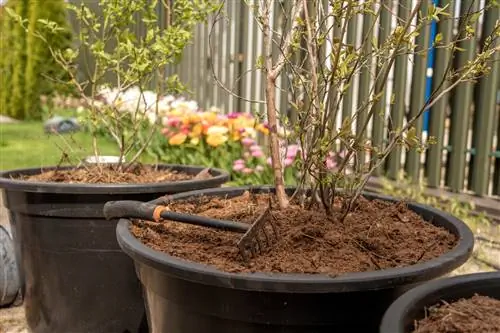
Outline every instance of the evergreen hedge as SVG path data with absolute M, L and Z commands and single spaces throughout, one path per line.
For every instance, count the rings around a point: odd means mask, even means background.
M 67 80 L 65 72 L 54 60 L 46 44 L 37 37 L 25 31 L 21 25 L 12 21 L 3 8 L 0 19 L 0 33 L 1 37 L 0 48 L 1 57 L 0 64 L 0 113 L 19 119 L 40 119 L 42 115 L 40 96 L 53 94 L 65 85 L 60 83 Z M 28 21 L 29 30 L 36 30 L 38 19 L 45 19 L 56 22 L 65 29 L 57 34 L 45 35 L 54 50 L 63 50 L 71 46 L 71 32 L 64 0 L 52 0 L 48 1 L 32 0 L 8 0 L 6 5 Z

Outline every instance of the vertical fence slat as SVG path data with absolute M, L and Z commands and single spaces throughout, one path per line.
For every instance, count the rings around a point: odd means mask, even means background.
M 415 52 L 419 52 L 420 54 L 415 53 L 414 56 L 413 76 L 412 80 L 410 102 L 409 119 L 417 115 L 425 102 L 425 90 L 426 78 L 427 58 L 425 50 L 429 44 L 429 39 L 430 27 L 427 23 L 416 38 L 416 45 Z M 420 153 L 416 149 L 410 149 L 408 152 L 405 168 L 407 175 L 415 184 L 419 179 Z M 414 126 L 418 136 L 422 133 L 422 116 L 415 122 Z M 421 17 L 427 15 L 428 6 L 427 1 L 423 1 L 421 6 L 420 13 Z
M 205 24 L 200 24 L 198 27 L 199 31 L 198 38 L 200 45 L 200 53 L 198 56 L 198 61 L 197 70 L 199 73 L 200 82 L 195 83 L 201 87 L 199 92 L 200 98 L 199 103 L 200 107 L 207 108 L 210 104 L 207 100 L 207 96 L 210 89 L 218 89 L 217 84 L 213 83 L 215 84 L 209 86 L 208 83 L 213 81 L 212 73 L 207 66 L 207 61 L 209 54 L 208 35 L 209 23 Z
M 241 95 L 248 99 L 252 99 L 250 95 L 251 95 L 251 82 L 252 74 L 251 70 L 252 66 L 251 59 L 251 54 L 250 52 L 252 48 L 253 36 L 253 29 L 254 25 L 253 16 L 251 12 L 253 8 L 249 10 L 245 10 L 245 15 L 241 18 L 245 23 L 242 27 L 242 33 L 240 37 L 243 41 L 243 46 L 241 54 L 242 58 L 242 70 L 241 75 L 239 79 L 241 83 Z M 251 112 L 251 103 L 244 101 L 242 103 L 242 111 L 247 112 Z M 253 6 L 255 0 L 249 0 L 248 2 Z
M 225 68 L 225 51 L 223 41 L 224 43 L 225 28 L 223 20 L 219 20 L 217 24 L 218 29 L 218 33 L 215 46 L 219 49 L 217 63 L 218 77 L 222 80 L 224 76 Z M 217 100 L 212 106 L 219 108 L 223 107 L 223 100 L 224 94 L 223 90 L 218 87 L 217 83 L 214 82 L 213 88 L 216 92 Z
M 238 1 L 239 5 L 233 4 L 236 6 L 235 11 L 235 15 L 233 19 L 235 23 L 235 34 L 234 38 L 235 48 L 234 56 L 233 60 L 234 72 L 233 82 L 234 86 L 234 90 L 237 96 L 243 96 L 244 93 L 242 87 L 241 83 L 242 69 L 241 56 L 244 51 L 244 46 L 247 38 L 244 28 L 247 23 L 248 14 L 248 10 L 244 2 L 239 2 Z M 241 98 L 233 98 L 234 106 L 233 110 L 238 112 L 243 111 L 243 104 Z
M 439 187 L 441 183 L 441 177 L 443 161 L 443 154 L 445 127 L 446 111 L 448 103 L 448 96 L 446 95 L 436 102 L 430 111 L 429 131 L 429 135 L 437 138 L 436 143 L 429 146 L 426 155 L 426 174 L 428 187 Z M 451 55 L 451 51 L 447 48 L 440 47 L 435 49 L 435 66 L 433 72 L 432 91 L 439 93 L 447 88 L 448 84 L 446 78 L 446 70 L 450 61 L 452 61 Z M 451 16 L 442 18 L 437 24 L 437 33 L 441 34 L 442 38 L 442 44 L 446 45 L 450 43 L 452 39 L 453 29 L 453 21 L 455 1 L 451 0 L 441 0 L 439 4 L 443 9 L 447 5 L 446 14 Z
M 350 118 L 352 114 L 354 105 L 353 101 L 354 89 L 354 78 L 352 78 L 351 83 L 347 90 L 343 99 L 342 112 L 342 121 L 346 118 Z M 349 20 L 348 24 L 346 38 L 346 44 L 355 48 L 357 36 L 357 31 L 358 17 L 359 16 L 355 15 Z
M 291 121 L 290 117 L 289 106 L 289 80 L 286 74 L 289 66 L 285 64 L 285 68 L 280 76 L 279 83 L 280 88 L 282 92 L 280 96 L 280 103 L 282 110 L 289 122 Z M 288 14 L 287 14 L 291 4 L 290 2 L 279 2 L 280 23 L 281 25 L 280 30 L 282 35 L 291 25 L 291 20 L 287 20 L 285 26 L 284 22 L 285 18 Z M 260 81 L 263 87 L 265 83 L 265 78 L 262 74 Z M 265 99 L 263 89 L 261 89 L 261 94 L 258 96 L 262 96 L 261 100 Z M 264 110 L 262 106 L 262 110 Z
M 495 162 L 493 185 L 493 194 L 495 195 L 499 195 L 500 197 L 500 156 L 497 155 Z M 496 151 L 496 153 L 500 153 L 500 115 L 496 115 L 498 116 L 496 117 L 498 126 L 496 134 L 497 138 Z M 499 78 L 497 85 L 498 86 L 500 86 L 500 80 Z
M 474 104 L 474 119 L 473 146 L 475 151 L 475 155 L 471 162 L 470 187 L 477 195 L 485 195 L 488 191 L 488 183 L 490 172 L 491 160 L 489 156 L 493 143 L 493 136 L 496 105 L 496 98 L 498 77 L 500 73 L 499 65 L 500 57 L 496 51 L 490 64 L 491 70 L 488 76 L 483 77 L 475 87 L 476 93 Z M 482 32 L 481 45 L 485 44 L 487 36 L 491 35 L 495 28 L 496 21 L 500 16 L 500 11 L 497 6 L 492 6 L 485 14 Z M 492 47 L 499 44 L 498 41 L 494 41 Z
M 475 153 L 471 162 L 470 187 L 477 195 L 485 195 L 488 191 L 488 182 L 490 174 L 491 160 L 489 156 L 493 143 L 493 139 L 494 123 L 496 107 L 496 98 L 498 77 L 500 73 L 499 66 L 500 57 L 498 52 L 496 52 L 490 64 L 491 68 L 489 75 L 483 77 L 475 87 L 476 93 L 474 104 L 475 108 L 474 116 L 473 146 Z M 485 14 L 482 32 L 481 45 L 484 46 L 487 36 L 491 35 L 495 28 L 496 21 L 500 16 L 500 11 L 498 7 L 492 6 Z M 494 41 L 492 47 L 496 44 L 499 45 L 498 41 Z
M 402 54 L 396 57 L 395 64 L 393 90 L 394 98 L 394 102 L 391 106 L 389 128 L 389 130 L 395 130 L 402 127 L 406 108 L 405 107 L 406 84 L 408 65 L 408 54 Z M 392 179 L 396 179 L 401 168 L 402 150 L 400 146 L 396 146 L 387 159 L 387 176 Z M 407 22 L 410 12 L 411 0 L 400 0 L 398 6 L 398 18 L 403 22 Z
M 193 81 L 194 99 L 199 102 L 202 102 L 202 95 L 201 91 L 202 83 L 201 77 L 205 71 L 201 71 L 198 69 L 198 65 L 202 56 L 201 52 L 203 49 L 202 41 L 202 37 L 200 33 L 200 24 L 197 24 L 194 30 L 193 41 L 193 45 L 194 65 L 196 66 L 194 71 L 196 79 Z
M 229 19 L 227 23 L 228 37 L 226 41 L 227 53 L 228 60 L 227 65 L 227 74 L 225 84 L 231 92 L 235 92 L 234 82 L 237 64 L 236 59 L 236 42 L 237 44 L 236 38 L 238 38 L 237 34 L 236 25 L 236 20 L 237 6 L 234 2 L 230 1 L 225 4 L 227 10 L 227 14 Z M 236 103 L 236 99 L 232 93 L 227 93 L 227 112 L 235 111 Z
M 385 59 L 380 59 L 377 62 L 377 76 L 375 84 L 375 89 L 374 91 L 375 95 L 382 93 L 380 99 L 376 102 L 375 111 L 373 115 L 372 145 L 382 151 L 382 149 L 384 134 L 385 113 L 387 97 L 387 89 L 385 81 L 387 80 L 382 77 L 381 69 Z M 378 41 L 379 49 L 385 43 L 391 31 L 391 21 L 392 17 L 391 13 L 392 7 L 392 0 L 384 0 L 381 4 L 382 7 L 380 17 Z M 379 168 L 374 171 L 374 176 L 381 176 L 383 169 Z M 371 160 L 376 159 L 376 156 L 370 156 Z
M 453 191 L 457 192 L 462 190 L 464 185 L 466 157 L 469 122 L 470 107 L 472 103 L 472 92 L 473 84 L 469 82 L 458 84 L 453 93 L 452 108 L 450 130 L 450 139 L 451 151 L 449 155 L 447 170 L 447 180 L 446 184 Z M 458 47 L 465 51 L 457 53 L 457 67 L 462 68 L 467 62 L 473 58 L 476 47 L 476 39 L 464 39 L 458 43 Z M 472 13 L 477 12 L 479 8 L 479 0 L 473 0 L 471 1 L 462 1 L 460 12 L 461 17 L 459 31 L 461 34 L 460 38 L 464 38 L 465 24 L 462 18 L 468 16 Z
M 363 129 L 363 126 L 366 121 L 367 117 L 366 103 L 370 98 L 371 63 L 369 60 L 368 64 L 362 68 L 359 79 L 357 117 L 356 128 L 357 132 L 361 133 Z M 374 17 L 369 14 L 364 16 L 363 20 L 362 35 L 363 41 L 367 35 L 372 32 L 372 26 L 374 22 Z M 372 51 L 371 39 L 364 43 L 362 51 L 365 54 L 370 54 Z M 365 152 L 360 150 L 357 154 L 357 159 L 363 166 L 365 162 Z M 366 133 L 364 133 L 362 138 L 366 138 Z

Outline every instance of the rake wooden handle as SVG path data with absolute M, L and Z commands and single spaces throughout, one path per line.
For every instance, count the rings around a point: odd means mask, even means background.
M 106 219 L 131 218 L 135 218 L 152 221 L 169 220 L 196 225 L 227 231 L 231 231 L 235 232 L 244 233 L 249 229 L 250 225 L 243 223 L 215 219 L 203 216 L 178 213 L 167 210 L 167 207 L 138 201 L 126 200 L 121 201 L 109 201 L 104 205 L 103 212 Z

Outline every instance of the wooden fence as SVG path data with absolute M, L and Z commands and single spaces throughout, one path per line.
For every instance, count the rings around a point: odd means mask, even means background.
M 499 56 L 497 53 L 490 74 L 476 83 L 463 83 L 434 105 L 417 123 L 417 130 L 422 132 L 424 137 L 431 136 L 438 138 L 437 144 L 431 145 L 426 153 L 398 151 L 389 157 L 382 174 L 394 179 L 402 169 L 413 179 L 425 179 L 430 187 L 439 187 L 456 192 L 469 192 L 479 195 L 500 195 L 500 128 L 499 111 L 500 83 Z M 177 74 L 193 90 L 193 97 L 204 107 L 216 106 L 226 111 L 264 112 L 264 105 L 245 101 L 250 100 L 264 100 L 264 76 L 256 68 L 257 58 L 263 54 L 263 35 L 244 1 L 227 0 L 224 9 L 224 18 L 197 27 L 193 44 L 186 51 L 182 62 L 170 71 Z M 412 55 L 399 57 L 396 62 L 387 87 L 386 97 L 386 115 L 391 115 L 396 125 L 402 125 L 410 115 L 415 114 L 442 77 L 449 54 L 446 49 L 430 49 L 425 56 Z M 443 20 L 428 27 L 425 32 L 417 37 L 419 45 L 428 45 L 436 33 L 440 33 L 444 41 L 451 41 L 456 32 L 459 17 L 465 14 L 472 2 L 472 10 L 476 11 L 485 6 L 484 1 L 474 0 L 459 1 L 447 0 L 435 1 L 441 7 L 448 5 L 448 13 L 457 20 Z M 459 46 L 467 51 L 455 54 L 457 66 L 462 66 L 474 56 L 475 49 L 483 45 L 485 35 L 490 33 L 500 15 L 497 7 L 480 16 L 477 25 L 477 43 L 470 40 L 461 42 Z M 366 93 L 367 84 L 362 80 L 373 80 L 369 73 L 363 73 L 343 103 L 343 111 L 338 120 L 352 112 Z M 391 7 L 393 11 L 385 11 L 378 22 L 379 32 L 388 26 L 393 26 L 397 17 L 407 15 L 412 1 L 382 1 Z M 372 17 L 356 17 L 349 23 L 346 37 L 349 43 L 359 43 Z M 289 108 L 288 99 L 289 79 L 281 75 L 277 89 L 278 109 L 285 113 Z M 273 19 L 275 30 L 279 31 L 281 7 L 288 2 L 276 0 Z M 377 129 L 372 122 L 370 129 L 370 139 L 377 141 L 384 140 L 387 134 Z M 393 91 L 396 99 L 392 108 L 389 100 Z M 319 0 L 325 7 L 329 1 Z M 426 6 L 434 1 L 423 1 Z
M 497 52 L 491 66 L 491 74 L 475 83 L 470 82 L 459 85 L 421 117 L 416 127 L 423 137 L 434 136 L 439 141 L 422 154 L 414 150 L 409 151 L 397 150 L 390 155 L 380 175 L 395 179 L 402 169 L 414 180 L 425 179 L 430 187 L 443 188 L 450 191 L 471 193 L 481 196 L 500 196 L 500 119 L 499 115 L 500 95 L 500 57 Z M 229 112 L 235 111 L 264 113 L 264 104 L 247 102 L 251 100 L 264 101 L 264 78 L 260 70 L 256 69 L 257 60 L 263 53 L 263 35 L 247 5 L 259 0 L 225 0 L 222 19 L 211 19 L 207 24 L 199 25 L 196 29 L 193 43 L 186 49 L 181 63 L 168 69 L 168 74 L 177 73 L 193 92 L 192 97 L 204 108 L 215 106 Z M 402 55 L 396 60 L 387 85 L 385 96 L 385 115 L 391 118 L 396 127 L 403 125 L 408 117 L 414 116 L 441 80 L 450 54 L 448 49 L 429 47 L 427 54 Z M 479 11 L 491 0 L 424 0 L 423 11 L 433 3 L 441 7 L 448 6 L 447 11 L 453 19 L 443 20 L 428 26 L 417 38 L 416 43 L 426 48 L 439 32 L 444 42 L 451 41 L 457 32 L 458 18 L 465 15 L 468 10 Z M 466 51 L 455 53 L 455 66 L 461 67 L 471 59 L 478 48 L 484 44 L 484 36 L 490 34 L 500 16 L 498 7 L 482 13 L 477 22 L 477 40 L 464 40 L 459 46 Z M 389 29 L 394 27 L 397 19 L 408 17 L 413 0 L 380 0 L 386 7 L 379 19 L 374 33 L 377 38 L 384 39 Z M 368 69 L 358 76 L 342 104 L 342 109 L 337 120 L 340 124 L 341 118 L 350 115 L 367 95 L 373 77 Z M 373 20 L 372 16 L 358 16 L 349 22 L 345 42 L 359 45 Z M 283 75 L 278 79 L 277 106 L 281 112 L 289 112 L 290 79 Z M 282 8 L 290 5 L 291 0 L 274 0 L 272 27 L 279 34 L 283 19 Z M 369 129 L 369 138 L 376 142 L 383 142 L 388 137 L 382 121 L 372 120 Z M 318 4 L 328 8 L 329 0 L 316 0 Z M 159 12 L 159 25 L 164 23 L 163 13 Z M 136 33 L 141 34 L 145 33 L 138 27 Z M 393 105 L 390 101 L 394 92 L 395 99 Z M 331 52 L 331 48 L 326 47 L 325 52 Z

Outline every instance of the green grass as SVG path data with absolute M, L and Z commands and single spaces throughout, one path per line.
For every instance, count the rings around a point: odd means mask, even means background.
M 89 133 L 81 132 L 61 135 L 59 134 L 48 134 L 44 133 L 42 122 L 24 122 L 12 124 L 0 124 L 0 170 L 8 170 L 20 168 L 48 166 L 57 165 L 65 152 L 70 157 L 71 163 L 75 164 L 85 156 L 93 155 L 92 144 L 92 139 Z M 118 155 L 118 149 L 108 138 L 99 138 L 99 146 L 100 154 L 105 155 Z M 70 164 L 66 161 L 65 165 Z

